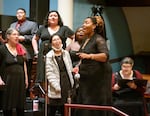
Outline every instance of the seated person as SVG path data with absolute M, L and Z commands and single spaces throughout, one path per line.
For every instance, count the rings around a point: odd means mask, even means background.
M 118 82 L 122 82 L 119 80 L 126 79 L 131 80 L 138 79 L 142 79 L 142 76 L 140 72 L 136 70 L 133 70 L 134 60 L 129 57 L 125 57 L 121 62 L 121 70 L 117 72 L 114 73 L 112 77 L 112 87 L 113 99 L 113 103 L 114 107 L 115 107 L 127 114 L 131 116 L 145 116 L 146 106 L 145 108 L 144 99 L 144 94 L 145 88 L 144 86 L 140 86 L 135 83 L 135 81 L 129 81 L 126 83 L 124 84 L 127 86 L 123 86 Z

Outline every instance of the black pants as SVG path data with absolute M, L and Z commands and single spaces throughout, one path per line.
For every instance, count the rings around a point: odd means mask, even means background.
M 28 61 L 26 63 L 27 67 L 28 81 L 28 87 L 26 92 L 26 96 L 29 97 L 30 95 L 30 90 L 31 82 L 31 78 L 32 66 L 32 62 L 33 60 L 32 59 L 28 59 Z
M 64 105 L 58 106 L 59 105 L 53 106 L 55 105 L 51 106 L 53 105 L 49 105 L 48 110 L 48 116 L 64 116 Z

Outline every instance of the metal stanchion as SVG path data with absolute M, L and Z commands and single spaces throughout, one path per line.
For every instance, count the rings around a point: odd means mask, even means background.
M 48 107 L 47 109 L 48 101 L 48 93 L 46 92 L 48 92 L 47 88 L 48 90 L 47 86 L 47 82 L 46 73 L 46 68 L 45 71 L 45 92 L 46 90 L 45 97 L 45 116 L 47 116 L 48 112 Z M 44 55 L 44 62 L 46 66 L 46 55 Z M 44 68 L 45 68 L 45 67 L 44 66 Z
M 71 104 L 71 100 L 72 102 L 71 97 L 71 91 L 68 92 L 68 96 L 67 100 L 68 104 Z M 71 108 L 69 106 L 68 112 L 68 116 L 71 116 Z

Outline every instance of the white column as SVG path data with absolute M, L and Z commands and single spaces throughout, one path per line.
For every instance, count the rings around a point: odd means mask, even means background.
M 58 11 L 60 14 L 64 23 L 64 25 L 68 26 L 69 28 L 73 29 L 73 0 L 58 0 Z M 69 38 L 67 38 L 66 42 L 66 46 L 67 46 L 73 41 Z
M 58 0 L 58 11 L 60 14 L 64 23 L 64 25 L 65 25 L 71 28 L 72 30 L 73 26 L 73 0 Z

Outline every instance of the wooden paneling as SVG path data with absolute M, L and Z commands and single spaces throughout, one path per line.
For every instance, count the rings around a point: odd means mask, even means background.
M 9 29 L 10 24 L 16 20 L 16 16 L 0 15 L 0 27 L 2 31 L 6 31 L 7 29 L 8 27 Z
M 44 19 L 46 15 L 49 10 L 49 0 L 30 0 L 30 18 L 35 21 L 39 23 L 37 24 L 43 24 L 43 19 Z

